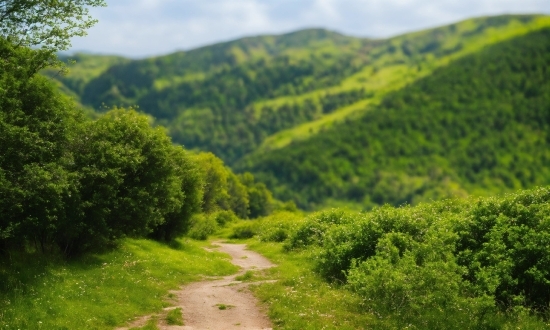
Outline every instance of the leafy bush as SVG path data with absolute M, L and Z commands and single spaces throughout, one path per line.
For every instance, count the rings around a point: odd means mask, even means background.
M 258 230 L 258 226 L 257 222 L 247 221 L 237 225 L 233 227 L 233 233 L 231 234 L 231 238 L 238 239 L 246 239 L 254 237 L 257 234 Z
M 315 242 L 319 247 L 316 257 L 316 270 L 326 278 L 343 282 L 364 300 L 364 308 L 393 322 L 390 327 L 403 328 L 409 325 L 424 329 L 500 328 L 513 317 L 521 318 L 530 313 L 546 313 L 550 300 L 550 188 L 539 188 L 497 198 L 473 198 L 466 200 L 451 200 L 410 207 L 395 208 L 387 206 L 362 214 L 349 215 L 347 220 L 338 225 L 326 226 L 330 217 L 315 215 L 308 219 L 294 235 L 307 242 Z M 342 214 L 335 210 L 332 215 Z
M 194 239 L 199 240 L 207 240 L 209 235 L 215 233 L 218 227 L 216 221 L 213 217 L 207 216 L 203 214 L 196 214 L 192 219 L 192 225 L 189 231 L 188 236 Z
M 231 211 L 226 211 L 219 211 L 211 215 L 214 218 L 218 225 L 222 227 L 229 223 L 234 222 L 238 220 L 238 217 Z
M 550 188 L 541 188 L 522 192 L 502 198 L 479 199 L 470 211 L 466 213 L 463 221 L 457 223 L 456 230 L 459 236 L 456 248 L 457 262 L 467 269 L 466 280 L 482 293 L 494 296 L 497 302 L 505 308 L 526 306 L 540 310 L 547 310 L 550 303 L 550 236 Z
M 290 236 L 287 244 L 285 245 L 285 249 L 290 250 L 307 247 L 312 245 L 323 246 L 326 232 L 331 228 L 338 225 L 351 222 L 355 216 L 342 210 L 336 209 L 319 212 L 309 216 L 301 224 Z
M 259 240 L 266 242 L 281 242 L 285 241 L 302 221 L 303 217 L 300 213 L 284 211 L 285 212 L 277 212 L 267 217 L 261 218 L 259 227 L 258 236 Z

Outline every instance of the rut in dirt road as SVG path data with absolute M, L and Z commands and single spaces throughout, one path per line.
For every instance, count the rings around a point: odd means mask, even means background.
M 167 308 L 165 312 L 179 308 L 183 311 L 184 326 L 166 325 L 161 315 L 158 327 L 162 330 L 229 330 L 233 329 L 250 330 L 267 330 L 272 328 L 272 324 L 264 312 L 260 310 L 257 300 L 248 289 L 249 284 L 234 280 L 236 277 L 250 271 L 266 269 L 275 266 L 271 262 L 261 255 L 252 251 L 246 250 L 246 245 L 216 243 L 216 251 L 229 254 L 232 258 L 231 262 L 242 268 L 238 274 L 221 278 L 217 280 L 198 282 L 187 285 L 176 291 L 170 291 L 175 299 L 173 307 Z M 132 324 L 133 327 L 144 325 L 150 317 L 145 317 Z M 123 330 L 128 328 L 120 328 Z

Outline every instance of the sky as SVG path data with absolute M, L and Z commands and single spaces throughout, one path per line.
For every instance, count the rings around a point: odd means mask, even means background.
M 471 17 L 515 13 L 537 13 L 550 14 L 550 0 L 107 0 L 108 8 L 92 8 L 92 15 L 100 21 L 89 30 L 88 36 L 72 40 L 71 52 L 83 51 L 101 54 L 115 54 L 133 58 L 140 58 L 190 49 L 247 36 L 266 34 L 279 34 L 306 28 L 325 28 L 352 36 L 375 38 L 384 38 L 422 29 L 448 24 Z

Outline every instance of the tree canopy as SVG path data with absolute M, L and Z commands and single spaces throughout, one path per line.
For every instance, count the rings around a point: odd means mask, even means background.
M 41 69 L 55 62 L 56 52 L 68 49 L 71 44 L 69 40 L 73 37 L 86 35 L 86 31 L 97 22 L 89 13 L 89 7 L 106 6 L 105 0 L 1 0 L 0 4 L 0 35 L 16 46 L 38 49 L 33 58 L 42 64 L 36 69 Z

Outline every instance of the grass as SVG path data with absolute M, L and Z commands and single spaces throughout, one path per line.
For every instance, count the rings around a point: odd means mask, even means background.
M 281 243 L 264 243 L 251 239 L 246 241 L 251 250 L 261 253 L 279 266 L 266 271 L 268 279 L 277 280 L 277 282 L 260 284 L 250 287 L 254 293 L 268 308 L 268 313 L 275 326 L 279 329 L 354 329 L 368 328 L 375 317 L 360 310 L 361 303 L 360 299 L 350 292 L 335 285 L 328 284 L 313 272 L 313 264 L 310 252 L 294 253 L 284 253 Z
M 254 277 L 254 273 L 252 271 L 248 271 L 243 274 L 244 275 L 236 276 L 235 279 L 237 281 L 249 281 L 253 279 Z
M 168 325 L 176 325 L 183 326 L 184 322 L 182 312 L 182 308 L 175 308 L 177 309 L 170 310 L 167 314 L 165 319 Z
M 160 312 L 167 305 L 168 290 L 175 289 L 188 282 L 200 280 L 202 276 L 219 276 L 232 274 L 237 271 L 237 267 L 231 264 L 225 254 L 207 252 L 202 247 L 205 243 L 182 240 L 176 249 L 153 241 L 128 239 L 123 241 L 119 249 L 103 255 L 91 255 L 79 260 L 68 262 L 51 257 L 30 254 L 12 255 L 10 261 L 2 261 L 0 265 L 0 329 L 109 329 L 123 325 L 136 317 Z
M 217 306 L 219 310 L 226 310 L 236 307 L 232 305 L 220 304 L 215 305 Z

